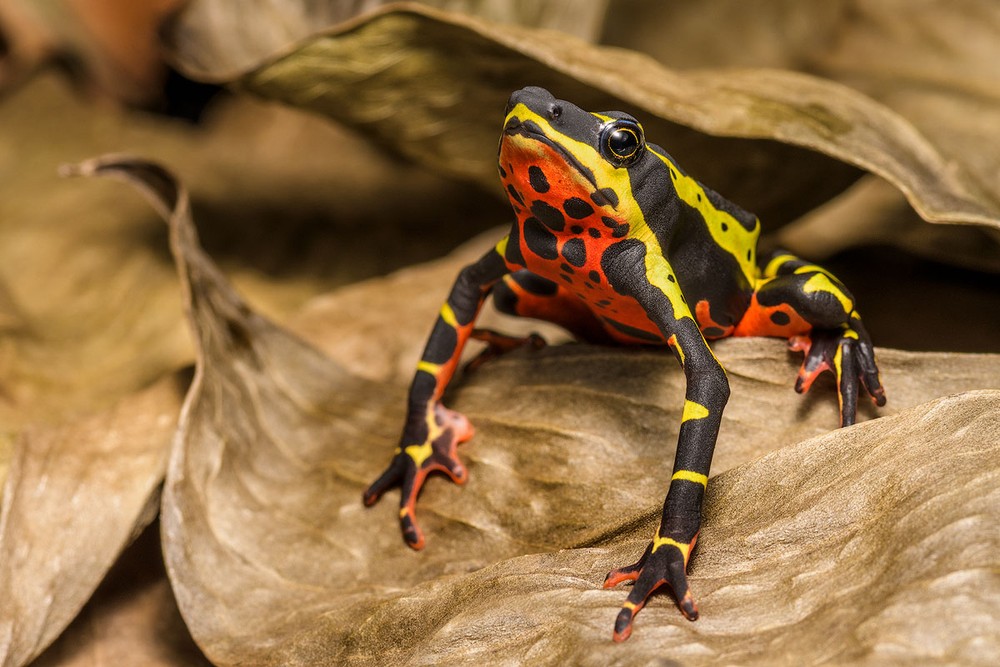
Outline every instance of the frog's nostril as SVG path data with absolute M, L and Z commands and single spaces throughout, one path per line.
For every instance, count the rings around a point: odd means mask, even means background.
M 562 115 L 563 109 L 561 105 L 555 103 L 550 105 L 548 115 L 551 120 L 557 120 Z

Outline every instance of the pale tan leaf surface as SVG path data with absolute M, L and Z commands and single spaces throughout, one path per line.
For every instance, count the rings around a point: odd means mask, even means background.
M 767 142 L 710 139 L 703 134 L 771 140 L 809 149 L 878 174 L 898 187 L 926 220 L 969 223 L 1000 227 L 1000 201 L 971 181 L 959 162 L 946 162 L 935 146 L 902 117 L 855 91 L 826 80 L 778 70 L 702 70 L 692 74 L 671 70 L 638 53 L 587 44 L 566 35 L 492 23 L 409 4 L 311 37 L 237 80 L 241 88 L 360 127 L 416 161 L 448 174 L 468 178 L 495 188 L 495 166 L 491 160 L 499 116 L 481 114 L 482 109 L 501 109 L 510 91 L 528 83 L 542 85 L 588 108 L 624 108 L 644 118 L 649 136 L 666 146 L 693 173 L 766 218 L 775 212 L 776 182 L 787 199 L 806 204 L 811 189 L 814 204 L 845 186 L 851 175 L 817 156 Z M 192 62 L 188 70 L 204 78 L 232 80 L 233 72 L 215 72 Z M 175 35 L 173 47 L 183 67 L 188 49 L 198 49 L 182 35 Z M 746 173 L 756 173 L 759 180 L 748 184 Z
M 683 619 L 665 596 L 655 598 L 636 622 L 636 632 L 625 647 L 609 642 L 609 628 L 621 602 L 621 591 L 598 590 L 607 568 L 636 557 L 648 540 L 658 508 L 650 505 L 646 521 L 628 527 L 603 546 L 530 555 L 501 562 L 468 574 L 429 581 L 388 600 L 348 635 L 345 664 L 472 665 L 502 656 L 499 664 L 859 665 L 993 665 L 1000 657 L 995 621 L 1000 610 L 998 471 L 996 465 L 1000 428 L 1000 392 L 979 391 L 940 399 L 896 415 L 811 439 L 714 478 L 709 486 L 703 531 L 690 570 L 691 587 L 701 596 L 701 618 L 694 624 Z
M 418 554 L 402 546 L 391 502 L 364 510 L 359 493 L 389 457 L 402 415 L 405 384 L 362 379 L 250 310 L 198 245 L 184 194 L 167 174 L 142 161 L 85 163 L 84 172 L 121 174 L 159 196 L 170 213 L 172 245 L 190 300 L 191 323 L 198 343 L 198 366 L 167 475 L 162 508 L 164 551 L 179 607 L 196 641 L 215 664 L 463 664 L 500 651 L 513 662 L 642 662 L 655 655 L 697 660 L 761 652 L 768 636 L 787 645 L 791 665 L 825 650 L 829 623 L 841 624 L 851 659 L 892 639 L 900 603 L 917 596 L 930 624 L 951 604 L 950 595 L 972 596 L 977 616 L 955 638 L 979 632 L 990 611 L 988 525 L 995 525 L 998 500 L 979 488 L 992 489 L 1000 392 L 982 392 L 919 406 L 933 396 L 990 385 L 1000 375 L 997 355 L 935 355 L 880 351 L 893 415 L 788 448 L 713 482 L 701 556 L 692 569 L 711 620 L 690 624 L 662 597 L 640 619 L 647 637 L 632 639 L 626 652 L 610 644 L 610 626 L 624 594 L 597 590 L 604 571 L 636 558 L 658 512 L 683 398 L 683 375 L 667 354 L 570 345 L 505 357 L 459 383 L 451 403 L 475 421 L 479 435 L 463 448 L 472 479 L 466 489 L 433 482 L 422 496 L 421 517 L 430 537 L 427 551 Z M 734 383 L 715 470 L 727 469 L 826 429 L 836 420 L 831 392 L 798 399 L 790 388 L 797 360 L 782 356 L 780 341 L 728 340 L 717 347 Z M 443 271 L 441 262 L 424 271 L 409 270 L 394 318 Z M 942 564 L 939 581 L 929 589 L 910 565 L 930 559 Z M 909 656 L 930 654 L 924 637 L 907 637 L 890 648 Z M 389 335 L 390 355 L 407 355 L 412 343 Z M 780 630 L 809 619 L 810 634 Z M 968 650 L 987 657 L 994 647 L 971 644 Z M 837 594 L 839 584 L 853 576 L 861 583 Z M 880 597 L 868 598 L 864 584 L 878 587 Z M 779 555 L 776 544 L 797 557 Z M 834 595 L 844 604 L 822 603 Z
M 27 664 L 61 633 L 87 601 L 123 548 L 152 520 L 185 385 L 177 378 L 168 378 L 103 413 L 60 427 L 37 428 L 26 430 L 15 444 L 0 508 L 0 652 L 0 665 L 11 667 Z

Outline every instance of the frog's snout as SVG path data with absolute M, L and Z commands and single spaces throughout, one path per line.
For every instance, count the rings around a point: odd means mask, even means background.
M 554 120 L 562 116 L 562 106 L 548 90 L 535 86 L 528 86 L 513 93 L 509 99 L 505 111 L 505 117 L 519 104 L 523 104 L 537 113 L 545 115 L 550 120 Z

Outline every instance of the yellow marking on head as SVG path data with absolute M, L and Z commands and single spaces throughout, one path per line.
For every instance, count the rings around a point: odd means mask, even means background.
M 729 213 L 719 210 L 710 202 L 704 189 L 695 179 L 681 173 L 671 160 L 655 151 L 652 151 L 669 169 L 673 178 L 673 184 L 679 198 L 700 212 L 713 239 L 717 245 L 734 257 L 748 282 L 753 283 L 757 274 L 755 259 L 756 246 L 760 230 L 759 220 L 755 220 L 754 229 L 748 230 Z
M 441 365 L 430 362 L 428 361 L 422 360 L 417 363 L 417 371 L 423 371 L 435 376 L 439 373 L 441 369 Z
M 432 446 L 429 441 L 420 445 L 413 445 L 407 446 L 404 450 L 407 455 L 411 457 L 419 469 L 425 460 L 431 456 L 432 452 Z
M 707 475 L 688 470 L 679 470 L 673 474 L 671 481 L 676 480 L 681 480 L 688 481 L 700 484 L 707 489 Z
M 710 412 L 706 407 L 698 403 L 689 400 L 685 400 L 682 416 L 682 423 L 693 420 L 702 419 L 709 416 Z
M 797 259 L 794 255 L 788 254 L 780 254 L 770 260 L 763 271 L 763 276 L 766 278 L 770 278 L 776 276 L 779 269 L 787 262 Z
M 858 340 L 859 336 L 857 332 L 852 329 L 848 327 L 843 331 L 842 335 L 844 338 L 848 338 Z
M 806 281 L 802 288 L 804 293 L 823 292 L 828 293 L 835 297 L 841 304 L 845 313 L 850 313 L 854 308 L 852 300 L 838 287 L 832 281 L 825 273 L 817 273 Z
M 663 537 L 656 535 L 653 540 L 653 547 L 651 553 L 655 553 L 660 548 L 664 546 L 671 546 L 676 548 L 682 553 L 685 564 L 687 563 L 692 545 L 680 542 L 668 537 Z

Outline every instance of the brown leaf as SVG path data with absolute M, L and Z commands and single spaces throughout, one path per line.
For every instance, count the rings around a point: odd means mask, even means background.
M 501 650 L 515 661 L 607 662 L 611 657 L 610 628 L 624 594 L 597 590 L 602 572 L 637 557 L 658 513 L 683 399 L 683 375 L 667 354 L 572 345 L 507 356 L 457 384 L 451 402 L 475 421 L 479 435 L 463 448 L 472 479 L 466 489 L 433 482 L 421 498 L 421 513 L 431 541 L 425 553 L 404 548 L 390 502 L 364 510 L 359 493 L 390 456 L 403 413 L 405 384 L 362 379 L 250 310 L 197 244 L 184 192 L 166 171 L 142 161 L 105 159 L 86 163 L 83 172 L 117 174 L 137 183 L 169 213 L 172 247 L 185 284 L 199 361 L 167 476 L 162 508 L 166 561 L 179 606 L 195 640 L 215 664 L 366 664 L 408 660 L 461 664 Z M 767 636 L 787 647 L 791 662 L 823 654 L 831 623 L 851 641 L 848 659 L 879 647 L 893 635 L 900 598 L 926 600 L 928 620 L 952 608 L 950 595 L 972 596 L 977 611 L 990 608 L 987 575 L 962 569 L 987 567 L 997 551 L 982 547 L 982 530 L 955 531 L 961 521 L 984 527 L 998 515 L 998 498 L 979 491 L 994 487 L 998 392 L 984 392 L 912 407 L 943 393 L 985 386 L 1000 375 L 1000 355 L 928 355 L 879 350 L 892 415 L 788 448 L 712 482 L 704 539 L 693 573 L 706 618 L 691 626 L 662 598 L 646 611 L 629 655 L 753 655 Z M 732 380 L 733 397 L 723 423 L 716 472 L 828 429 L 837 419 L 832 393 L 819 385 L 803 400 L 789 388 L 797 365 L 777 341 L 741 339 L 716 346 Z M 395 283 L 398 308 L 388 308 L 385 328 L 409 324 L 408 300 L 439 286 L 441 263 Z M 931 588 L 911 572 L 938 553 L 949 555 Z M 388 334 L 389 358 L 414 354 L 406 335 Z M 978 621 L 941 639 L 944 654 L 981 627 Z M 927 642 L 919 637 L 894 649 L 905 655 L 928 655 Z M 970 502 L 934 501 L 953 498 L 959 479 L 968 484 Z M 836 586 L 855 580 L 880 592 L 876 598 L 853 584 L 841 594 Z M 810 632 L 783 631 L 805 617 Z M 773 544 L 799 556 L 786 560 Z M 838 594 L 844 604 L 820 602 Z
M 159 522 L 154 522 L 124 552 L 80 614 L 60 637 L 33 663 L 31 667 L 112 667 L 123 665 L 130 667 L 206 667 L 210 664 L 196 647 L 182 620 L 163 566 L 159 538 Z
M 416 6 L 407 6 L 313 36 L 280 55 L 260 54 L 261 67 L 241 73 L 237 83 L 241 88 L 357 126 L 419 163 L 496 188 L 494 153 L 500 112 L 509 93 L 527 83 L 543 85 L 587 108 L 624 108 L 642 118 L 652 139 L 664 145 L 694 174 L 766 218 L 790 214 L 789 201 L 802 213 L 844 187 L 856 175 L 836 163 L 774 142 L 806 148 L 880 175 L 900 189 L 925 219 L 940 222 L 968 222 L 1000 228 L 1000 201 L 981 190 L 957 162 L 943 160 L 937 148 L 900 116 L 852 90 L 818 78 L 775 70 L 702 70 L 691 74 L 670 70 L 635 52 L 590 45 L 565 35 L 496 24 Z M 199 47 L 180 32 L 173 42 L 178 61 L 190 72 L 205 79 L 232 80 L 236 73 L 185 57 Z M 772 142 L 713 139 L 703 135 L 776 140 Z
M 772 67 L 799 70 L 845 83 L 896 111 L 932 141 L 947 162 L 946 169 L 961 169 L 965 186 L 995 203 L 1000 197 L 1000 154 L 983 145 L 983 138 L 994 134 L 1000 122 L 1000 6 L 990 0 L 965 0 L 947 5 L 889 0 L 840 0 L 822 3 L 791 3 L 779 1 L 747 3 L 736 0 L 710 0 L 695 4 L 651 2 L 631 3 L 630 12 L 610 12 L 605 38 L 612 43 L 648 53 L 667 65 L 680 68 Z M 796 250 L 817 259 L 853 244 L 877 241 L 900 246 L 923 255 L 995 272 L 1000 238 L 976 229 L 929 230 L 917 222 L 905 204 L 896 205 L 884 196 L 878 197 L 876 210 L 867 209 L 858 194 L 854 211 L 838 210 L 844 215 L 817 220 L 781 240 Z M 834 243 L 820 255 L 814 254 L 820 244 L 817 235 Z
M 0 509 L 0 618 L 0 666 L 9 667 L 27 664 L 61 633 L 92 594 L 123 548 L 152 520 L 184 389 L 177 378 L 167 378 L 145 391 L 128 398 L 109 411 L 64 426 L 28 429 L 15 445 Z
M 636 632 L 625 647 L 610 642 L 610 628 L 624 593 L 598 590 L 606 570 L 639 555 L 655 526 L 654 507 L 647 514 L 649 521 L 629 526 L 600 547 L 535 554 L 499 562 L 474 572 L 432 580 L 389 598 L 364 619 L 355 617 L 344 664 L 382 663 L 472 665 L 502 654 L 512 664 L 659 664 L 665 657 L 689 665 L 918 664 L 923 665 L 992 664 L 1000 658 L 994 623 L 1000 611 L 1000 579 L 996 574 L 1000 512 L 997 470 L 1000 392 L 981 391 L 943 398 L 892 416 L 813 438 L 711 479 L 703 529 L 691 567 L 690 584 L 701 597 L 701 616 L 695 624 L 684 620 L 666 595 L 654 598 L 636 622 Z

